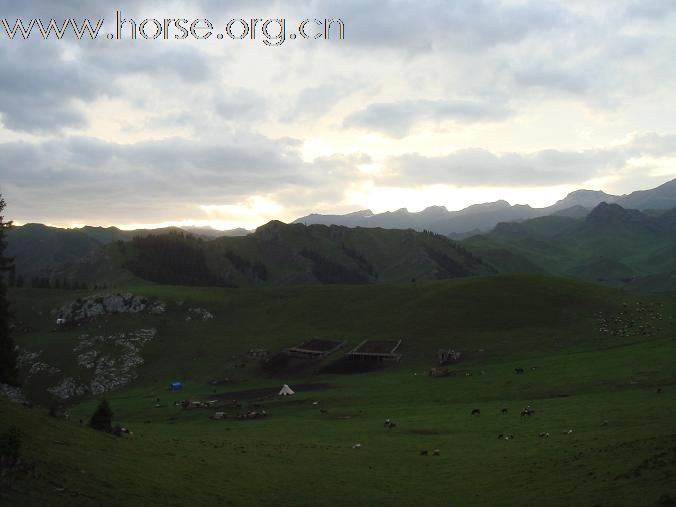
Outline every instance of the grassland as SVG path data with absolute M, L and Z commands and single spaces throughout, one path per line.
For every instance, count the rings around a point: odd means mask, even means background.
M 65 292 L 24 290 L 11 293 L 17 320 L 28 328 L 16 337 L 22 347 L 44 350 L 44 357 L 74 372 L 67 356 L 79 334 L 156 327 L 159 337 L 147 346 L 137 382 L 109 395 L 116 422 L 132 429 L 134 436 L 119 438 L 95 432 L 79 424 L 92 413 L 97 400 L 84 399 L 68 408 L 70 420 L 48 418 L 45 410 L 0 403 L 0 432 L 13 422 L 24 431 L 25 457 L 36 462 L 37 478 L 20 476 L 2 479 L 0 501 L 8 505 L 454 505 L 567 505 L 640 506 L 669 505 L 676 497 L 676 376 L 675 295 L 640 295 L 548 277 L 499 276 L 419 284 L 246 290 L 140 286 L 132 291 L 167 303 L 167 314 L 105 317 L 72 330 L 53 332 L 51 310 L 74 295 Z M 244 358 L 249 348 L 265 348 L 275 352 L 313 336 L 347 340 L 346 349 L 365 339 L 403 338 L 401 363 L 369 373 L 346 375 L 317 373 L 336 358 L 270 373 L 259 360 Z M 637 303 L 662 317 L 650 333 L 599 334 L 598 314 L 617 318 Z M 427 373 L 440 346 L 463 350 L 466 358 L 453 369 L 463 373 L 445 378 L 430 378 Z M 232 415 L 255 407 L 266 409 L 266 419 L 210 421 L 215 409 Z M 220 408 L 183 410 L 173 403 L 186 398 L 201 400 L 218 399 Z M 186 308 L 207 308 L 217 318 L 205 322 L 185 321 Z M 298 395 L 281 399 L 260 388 L 276 389 L 288 382 Z M 185 381 L 185 391 L 168 392 L 166 383 L 177 377 Z M 536 413 L 522 418 L 520 410 L 530 405 Z M 207 382 L 228 377 L 232 382 L 215 386 Z M 396 428 L 384 429 L 384 419 L 396 421 Z M 499 434 L 515 436 L 512 440 L 498 439 Z

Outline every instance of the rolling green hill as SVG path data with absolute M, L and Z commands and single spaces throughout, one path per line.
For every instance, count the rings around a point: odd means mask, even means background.
M 379 281 L 400 282 L 415 279 L 439 279 L 494 273 L 494 269 L 448 238 L 427 232 L 318 226 L 288 225 L 274 221 L 247 236 L 210 238 L 199 237 L 176 230 L 138 231 L 126 232 L 113 228 L 57 229 L 39 225 L 29 225 L 12 229 L 9 235 L 9 253 L 17 258 L 17 272 L 23 275 L 39 274 L 48 278 L 73 279 L 93 285 L 110 284 L 121 286 L 139 279 L 161 283 L 193 285 L 235 286 L 239 287 L 320 283 L 366 283 Z
M 175 235 L 140 238 L 120 246 L 125 258 L 122 264 L 140 278 L 161 283 L 197 285 L 218 285 L 239 287 L 297 285 L 319 283 L 409 282 L 415 280 L 452 278 L 493 273 L 494 269 L 464 249 L 460 244 L 440 235 L 408 231 L 293 224 L 289 225 L 274 221 L 245 237 L 229 237 L 208 241 L 186 236 Z
M 676 270 L 676 258 L 673 254 L 676 250 L 676 210 L 671 210 L 661 213 L 647 213 L 625 209 L 616 204 L 603 204 L 597 206 L 586 218 L 574 218 L 559 216 L 543 217 L 519 223 L 501 223 L 489 234 L 468 239 L 463 244 L 477 255 L 484 257 L 501 271 L 514 271 L 507 256 L 501 257 L 491 253 L 497 251 L 507 251 L 512 257 L 522 259 L 522 264 L 515 267 L 524 267 L 526 271 L 542 270 L 547 272 L 617 285 L 650 288 L 645 281 L 656 276 L 669 278 Z
M 124 231 L 115 227 L 86 227 L 69 229 L 48 226 L 41 224 L 28 224 L 13 227 L 7 231 L 8 255 L 15 258 L 17 272 L 27 277 L 38 276 L 49 276 L 69 271 L 63 267 L 81 263 L 89 264 L 99 262 L 102 247 L 118 241 L 129 241 L 138 236 L 167 234 L 171 232 L 181 232 L 178 228 L 170 228 L 147 230 Z
M 22 226 L 15 226 L 7 231 L 8 255 L 15 258 L 17 272 L 28 278 L 35 276 L 48 277 L 78 275 L 78 280 L 89 281 L 97 281 L 97 274 L 86 272 L 92 265 L 101 270 L 101 263 L 110 261 L 103 247 L 118 242 L 127 242 L 137 237 L 153 236 L 185 232 L 177 227 L 170 227 L 154 229 L 122 230 L 116 227 L 95 227 L 87 226 L 69 229 L 36 224 L 26 224 Z M 226 231 L 218 231 L 193 228 L 196 237 L 216 237 L 220 234 L 225 235 L 242 235 L 244 230 Z
M 59 229 L 39 224 L 28 224 L 20 227 L 14 227 L 7 231 L 8 255 L 15 258 L 17 272 L 25 276 L 31 276 L 44 273 L 59 265 L 84 259 L 91 255 L 101 246 L 101 242 L 79 230 Z

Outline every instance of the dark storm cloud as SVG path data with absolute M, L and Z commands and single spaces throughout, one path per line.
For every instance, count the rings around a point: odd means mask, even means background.
M 76 99 L 84 101 L 91 100 L 100 92 L 101 84 L 98 77 L 84 69 L 81 65 L 62 61 L 58 49 L 54 46 L 40 46 L 36 44 L 25 44 L 19 49 L 4 44 L 0 51 L 0 111 L 5 128 L 30 131 L 60 129 L 64 127 L 82 126 L 85 122 L 83 113 L 74 109 L 71 102 Z
M 53 41 L 30 41 L 5 44 L 0 48 L 0 114 L 4 128 L 17 131 L 38 132 L 57 132 L 67 128 L 87 126 L 83 107 L 77 107 L 104 96 L 123 96 L 126 90 L 119 83 L 120 79 L 145 76 L 163 85 L 179 82 L 192 83 L 205 80 L 209 77 L 210 69 L 206 58 L 201 53 L 183 48 L 168 49 L 157 47 L 135 52 L 129 45 L 112 48 L 93 43 L 74 58 L 64 53 L 64 47 Z

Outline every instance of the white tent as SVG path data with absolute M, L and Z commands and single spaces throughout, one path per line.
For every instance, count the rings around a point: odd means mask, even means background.
M 284 384 L 279 393 L 277 395 L 284 396 L 294 395 L 296 393 L 286 384 Z

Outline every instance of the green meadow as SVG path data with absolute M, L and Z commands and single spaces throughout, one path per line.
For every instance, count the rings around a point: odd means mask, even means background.
M 71 376 L 79 375 L 72 350 L 81 335 L 112 334 L 147 328 L 157 329 L 157 336 L 142 349 L 144 361 L 133 383 L 107 394 L 117 422 L 134 433 L 123 438 L 97 432 L 85 426 L 101 396 L 78 399 L 61 407 L 70 417 L 49 417 L 47 409 L 0 402 L 0 433 L 13 423 L 22 430 L 24 459 L 35 464 L 35 473 L 1 478 L 0 500 L 3 505 L 259 505 L 318 506 L 322 505 L 463 506 L 643 506 L 676 505 L 676 294 L 644 295 L 546 276 L 503 275 L 401 285 L 323 286 L 269 289 L 186 288 L 149 285 L 130 287 L 129 291 L 167 304 L 164 315 L 113 315 L 87 321 L 77 328 L 55 329 L 53 310 L 72 299 L 93 293 L 23 289 L 10 292 L 18 332 L 15 338 L 21 349 L 43 352 L 41 358 Z M 402 339 L 401 360 L 359 373 L 326 373 L 343 354 L 364 339 Z M 322 361 L 281 359 L 276 354 L 313 336 L 346 340 L 347 345 Z M 430 377 L 438 349 L 451 347 L 465 354 L 445 378 Z M 186 320 L 187 308 L 205 308 L 216 317 L 210 321 Z M 39 398 L 50 378 L 26 381 L 26 390 Z M 184 400 L 217 401 L 213 407 L 185 409 L 174 404 Z M 270 350 L 270 361 L 246 355 L 253 348 Z M 265 410 L 265 418 L 237 419 L 237 414 Z M 275 394 L 286 382 L 297 394 L 282 398 Z M 185 389 L 169 392 L 168 383 L 179 378 Z M 228 415 L 221 421 L 210 417 L 221 410 Z M 525 406 L 535 411 L 531 416 L 520 415 Z M 388 429 L 383 424 L 387 418 L 397 425 Z M 600 321 L 611 322 L 607 333 Z

